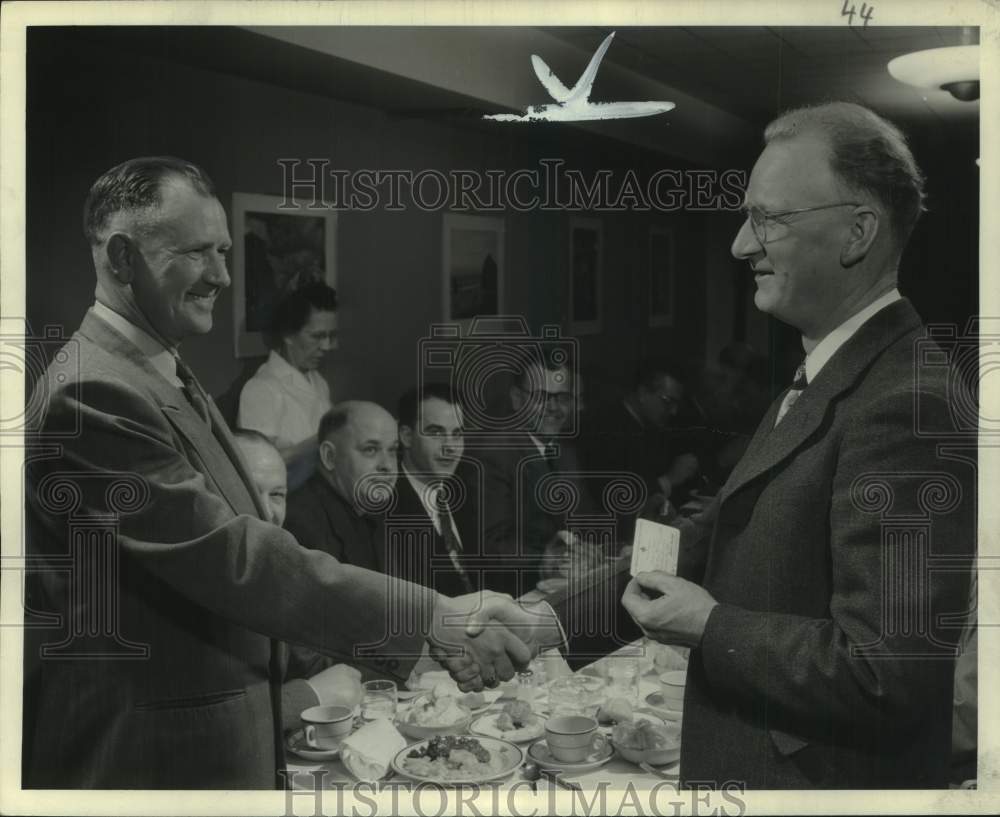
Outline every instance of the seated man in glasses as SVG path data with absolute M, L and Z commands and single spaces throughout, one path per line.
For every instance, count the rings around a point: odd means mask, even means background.
M 472 466 L 469 490 L 482 490 L 483 510 L 482 552 L 484 569 L 483 582 L 486 588 L 518 596 L 533 588 L 542 579 L 560 579 L 569 572 L 571 562 L 582 571 L 598 562 L 598 549 L 582 544 L 578 535 L 570 530 L 572 518 L 586 515 L 592 506 L 575 448 L 569 436 L 575 428 L 577 407 L 573 372 L 560 354 L 535 355 L 520 365 L 509 392 L 509 404 L 503 434 L 490 438 L 486 443 L 466 444 L 466 454 Z

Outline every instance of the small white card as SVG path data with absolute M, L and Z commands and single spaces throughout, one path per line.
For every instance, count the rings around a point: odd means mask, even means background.
M 680 532 L 677 528 L 643 519 L 638 519 L 636 523 L 631 564 L 631 575 L 634 576 L 641 572 L 660 570 L 676 576 L 680 539 Z

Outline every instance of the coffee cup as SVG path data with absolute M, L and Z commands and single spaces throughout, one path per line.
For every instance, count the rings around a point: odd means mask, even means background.
M 685 695 L 686 671 L 672 671 L 661 674 L 659 678 L 660 682 L 661 692 L 665 704 L 668 708 L 678 710 L 682 708 Z
M 327 706 L 314 706 L 303 711 L 300 715 L 304 728 L 304 736 L 306 744 L 312 749 L 323 750 L 330 750 L 338 747 L 341 741 L 351 733 L 354 721 L 354 713 L 351 708 L 339 705 L 329 705 Z
M 591 717 L 575 715 L 550 718 L 545 724 L 546 742 L 550 753 L 556 760 L 567 763 L 581 762 L 594 753 L 602 750 L 607 744 L 607 738 L 598 731 L 598 721 Z

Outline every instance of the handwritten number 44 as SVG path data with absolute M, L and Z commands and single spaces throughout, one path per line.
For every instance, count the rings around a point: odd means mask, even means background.
M 874 11 L 874 6 L 869 7 L 867 3 L 862 3 L 860 12 L 856 11 L 856 6 L 853 2 L 848 9 L 848 4 L 849 0 L 844 0 L 842 10 L 842 16 L 847 16 L 849 25 L 853 24 L 855 13 L 859 14 L 860 19 L 864 21 L 863 26 L 866 26 L 871 19 Z

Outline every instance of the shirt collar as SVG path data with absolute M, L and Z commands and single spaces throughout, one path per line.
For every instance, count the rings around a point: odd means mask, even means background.
M 276 378 L 290 382 L 302 384 L 312 385 L 311 375 L 315 374 L 313 371 L 308 374 L 304 373 L 291 364 L 276 351 L 271 350 L 265 365 Z
M 175 353 L 163 346 L 163 344 L 121 315 L 98 301 L 93 305 L 93 312 L 113 329 L 123 336 L 146 356 L 152 366 L 166 379 L 173 384 L 179 386 L 180 382 L 176 374 L 176 362 Z
M 858 329 L 878 312 L 895 302 L 902 299 L 898 289 L 894 288 L 880 297 L 845 321 L 824 337 L 805 358 L 805 365 L 807 381 L 811 383 L 825 365 L 839 349 L 846 342 L 856 333 Z
M 436 518 L 438 511 L 436 505 L 437 497 L 440 487 L 436 485 L 425 483 L 420 480 L 401 463 L 401 470 L 406 477 L 428 515 L 432 520 Z

